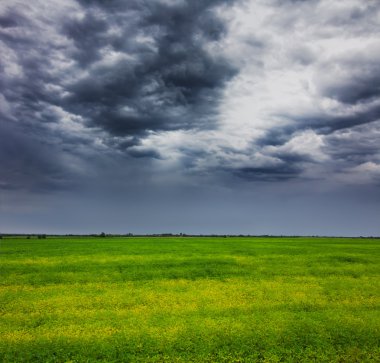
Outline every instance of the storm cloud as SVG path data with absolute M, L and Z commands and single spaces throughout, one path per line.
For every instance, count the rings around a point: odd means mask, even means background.
M 52 138 L 51 128 L 60 133 L 62 143 L 81 142 L 78 132 L 98 140 L 109 148 L 124 149 L 131 156 L 158 157 L 159 151 L 140 150 L 136 148 L 148 134 L 160 131 L 216 128 L 216 111 L 223 86 L 237 71 L 221 56 L 219 42 L 226 30 L 225 26 L 215 13 L 217 7 L 229 5 L 227 1 L 181 2 L 149 2 L 133 1 L 83 2 L 49 3 L 40 14 L 41 2 L 34 5 L 3 5 L 1 40 L 2 53 L 6 55 L 2 63 L 2 98 L 6 111 L 2 118 L 47 130 L 39 131 L 40 138 Z
M 380 184 L 380 8 L 379 2 L 314 0 L 310 1 L 202 0 L 103 1 L 97 0 L 5 1 L 0 2 L 0 185 L 3 195 L 20 191 L 27 193 L 53 193 L 112 183 L 122 191 L 133 185 L 144 185 L 148 188 L 160 185 L 172 185 L 177 188 L 208 184 L 228 189 L 275 185 L 279 188 L 296 183 L 305 183 L 378 189 Z

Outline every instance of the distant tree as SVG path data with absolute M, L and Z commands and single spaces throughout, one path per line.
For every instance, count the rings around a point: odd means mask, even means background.
M 106 237 L 106 234 L 103 232 L 101 232 L 99 236 L 102 237 Z

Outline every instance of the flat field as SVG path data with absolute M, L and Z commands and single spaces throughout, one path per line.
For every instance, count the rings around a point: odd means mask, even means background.
M 131 238 L 75 238 L 38 239 L 6 238 L 0 240 L 1 269 L 0 292 L 0 362 L 14 362 L 375 362 L 380 360 L 380 239 L 301 238 Z

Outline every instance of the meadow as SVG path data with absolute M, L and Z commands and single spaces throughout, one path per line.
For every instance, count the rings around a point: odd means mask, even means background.
M 204 238 L 190 237 L 60 238 L 47 237 L 47 239 L 3 238 L 0 242 L 0 362 L 15 362 L 375 362 L 380 360 L 380 239 L 318 238 Z

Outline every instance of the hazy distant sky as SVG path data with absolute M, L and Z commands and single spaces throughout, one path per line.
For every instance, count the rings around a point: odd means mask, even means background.
M 111 233 L 151 233 L 155 232 L 356 235 L 380 235 L 380 2 L 356 0 L 107 0 L 1 0 L 0 5 L 0 232 Z

